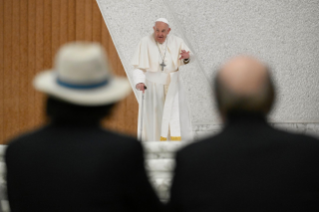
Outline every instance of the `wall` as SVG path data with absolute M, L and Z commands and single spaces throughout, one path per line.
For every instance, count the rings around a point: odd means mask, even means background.
M 124 70 L 109 33 L 102 18 L 99 8 L 94 0 L 0 0 L 0 143 L 4 143 L 10 138 L 23 131 L 33 129 L 46 121 L 43 110 L 44 95 L 34 90 L 31 84 L 34 76 L 39 71 L 52 68 L 53 57 L 60 46 L 67 42 L 78 40 L 93 41 L 101 43 L 105 48 L 114 71 L 116 75 L 125 76 Z M 104 125 L 110 128 L 135 135 L 137 127 L 137 103 L 133 93 L 129 97 L 121 102 L 115 110 L 115 114 L 109 121 L 104 121 Z
M 302 132 L 319 134 L 319 98 L 318 94 L 319 86 L 319 75 L 318 71 L 319 63 L 319 1 L 315 0 L 302 1 L 296 0 L 269 1 L 255 0 L 230 1 L 226 0 L 203 0 L 199 1 L 187 0 L 163 0 L 153 1 L 149 0 L 123 1 L 97 0 L 116 47 L 118 51 L 124 67 L 129 77 L 131 69 L 130 60 L 140 39 L 152 32 L 153 22 L 160 17 L 166 17 L 169 21 L 172 29 L 171 33 L 182 37 L 191 48 L 197 57 L 196 61 L 180 70 L 184 83 L 188 85 L 187 90 L 194 130 L 198 134 L 204 134 L 214 132 L 220 128 L 220 122 L 213 103 L 210 99 L 212 95 L 212 86 L 211 79 L 214 75 L 219 65 L 227 59 L 237 54 L 251 54 L 269 63 L 273 70 L 273 74 L 277 87 L 277 102 L 270 119 L 273 125 Z

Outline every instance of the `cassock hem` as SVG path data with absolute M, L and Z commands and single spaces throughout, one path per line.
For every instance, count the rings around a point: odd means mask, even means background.
M 181 141 L 181 137 L 179 136 L 177 137 L 171 136 L 171 141 Z
M 160 141 L 167 141 L 167 138 L 161 136 L 160 139 Z

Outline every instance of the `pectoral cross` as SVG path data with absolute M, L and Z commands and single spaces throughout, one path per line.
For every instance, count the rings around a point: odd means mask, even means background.
M 163 68 L 167 65 L 164 63 L 164 60 L 160 65 L 162 67 L 162 71 L 165 69 Z

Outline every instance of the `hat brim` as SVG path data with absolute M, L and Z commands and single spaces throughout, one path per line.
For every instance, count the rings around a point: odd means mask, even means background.
M 90 106 L 94 106 L 111 104 L 119 101 L 127 96 L 131 92 L 131 88 L 130 84 L 126 78 L 122 77 L 114 77 L 105 85 L 97 88 L 91 89 L 75 89 L 64 87 L 58 84 L 56 78 L 56 72 L 52 70 L 48 70 L 40 73 L 36 75 L 34 79 L 33 84 L 36 90 L 43 92 L 47 94 L 58 98 L 67 102 L 79 105 Z

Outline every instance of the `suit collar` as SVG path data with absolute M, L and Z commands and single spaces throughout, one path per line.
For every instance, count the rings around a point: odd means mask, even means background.
M 100 125 L 100 121 L 95 119 L 79 119 L 81 118 L 75 119 L 67 119 L 57 118 L 53 118 L 51 121 L 51 125 L 56 126 L 79 127 L 99 127 Z
M 227 117 L 226 126 L 235 125 L 251 125 L 262 124 L 267 125 L 267 121 L 265 115 L 264 115 L 261 113 L 256 113 L 242 112 L 238 112 L 236 113 L 231 113 L 227 115 Z

